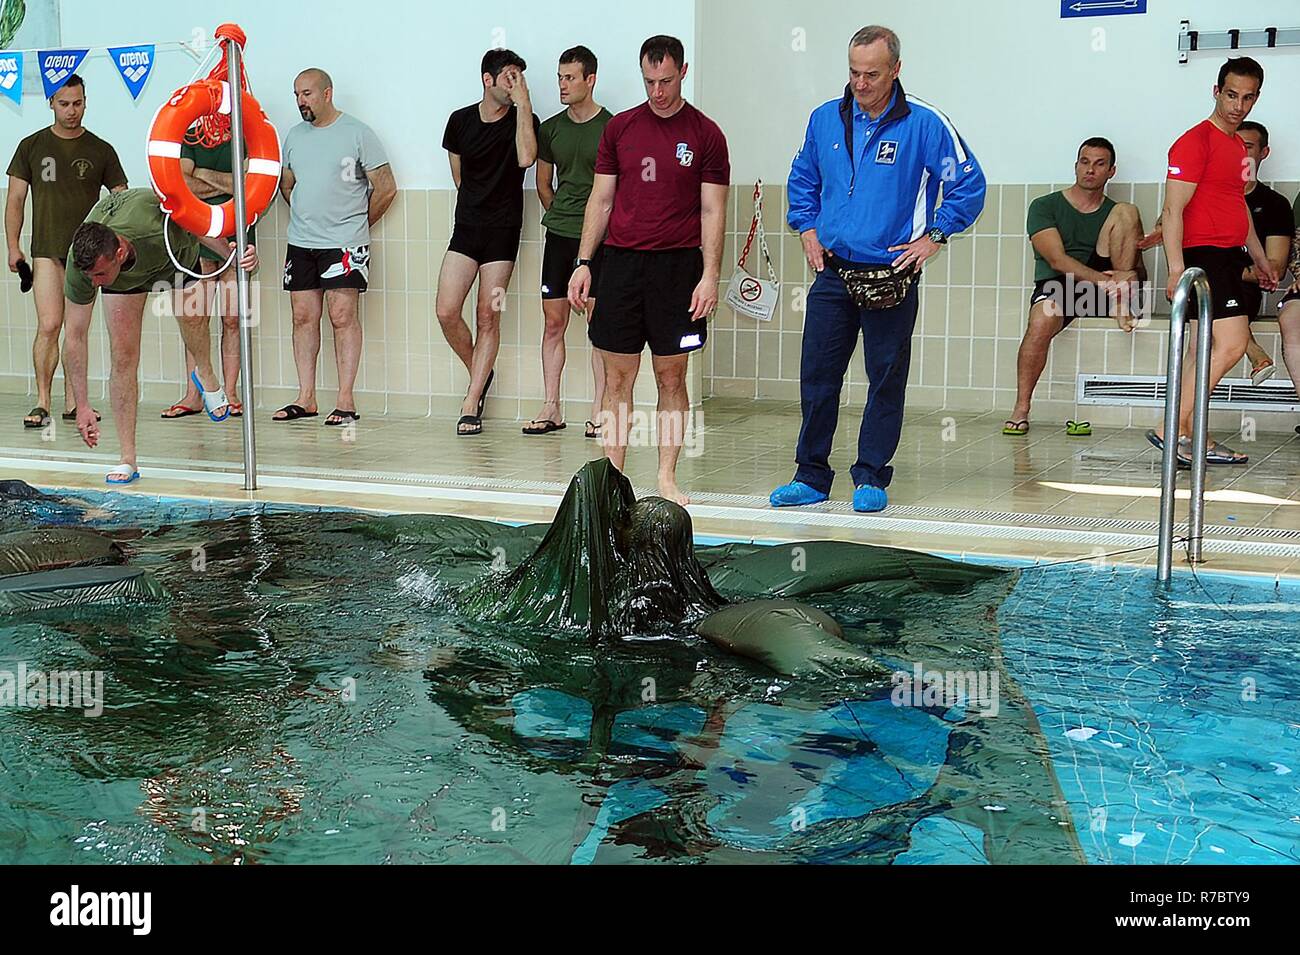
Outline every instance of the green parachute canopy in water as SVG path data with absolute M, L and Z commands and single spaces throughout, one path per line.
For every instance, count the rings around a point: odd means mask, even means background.
M 457 786 L 424 794 L 447 812 L 478 811 L 486 793 L 516 785 L 583 794 L 577 826 L 548 830 L 543 861 L 618 861 L 631 849 L 667 859 L 917 861 L 937 832 L 966 841 L 982 862 L 1076 862 L 1083 858 L 1034 710 L 1003 661 L 997 613 L 1017 574 L 884 547 L 834 542 L 694 546 L 687 512 L 661 499 L 636 500 L 623 476 L 602 460 L 578 472 L 552 524 L 519 526 L 447 516 L 268 510 L 194 521 L 146 510 L 104 521 L 130 545 L 131 564 L 49 568 L 68 557 L 111 560 L 110 539 L 56 538 L 73 550 L 39 550 L 41 521 L 86 521 L 77 506 L 0 486 L 5 528 L 28 528 L 9 542 L 11 565 L 46 568 L 0 578 L 24 611 L 59 598 L 61 583 L 105 601 L 44 610 L 38 621 L 5 620 L 8 645 L 111 662 L 114 719 L 61 721 L 59 713 L 31 712 L 44 747 L 61 747 L 70 773 L 146 778 L 152 804 L 191 807 L 205 766 L 229 765 L 234 750 L 251 773 L 225 803 L 250 806 L 227 849 L 255 860 L 275 835 L 261 820 L 294 811 L 295 798 L 271 798 L 267 779 L 291 771 L 281 749 L 291 740 L 298 759 L 324 758 L 302 782 L 314 791 L 343 771 L 411 781 L 403 762 L 412 747 L 457 767 Z M 90 576 L 144 569 L 168 597 L 112 613 L 114 581 Z M 916 673 L 985 677 L 994 697 L 953 701 L 915 685 Z M 343 673 L 364 673 L 379 708 L 321 706 L 317 693 Z M 177 845 L 197 845 L 186 814 L 177 811 L 172 834 Z M 392 718 L 400 728 L 398 748 L 377 744 L 375 727 Z M 201 574 L 190 566 L 194 541 L 203 541 L 209 562 Z M 464 847 L 427 834 L 437 853 Z M 433 709 L 408 697 L 415 682 Z M 423 836 L 400 846 L 419 857 Z
M 551 525 L 535 552 L 509 573 L 475 581 L 461 592 L 463 612 L 482 620 L 522 623 L 561 630 L 582 630 L 598 637 L 660 632 L 694 622 L 725 603 L 694 554 L 690 517 L 683 508 L 656 496 L 638 501 L 627 478 L 604 458 L 584 466 L 573 479 Z
M 77 567 L 0 577 L 0 612 L 15 612 L 90 605 L 103 606 L 142 600 L 157 600 L 165 596 L 162 588 L 145 570 L 131 567 Z

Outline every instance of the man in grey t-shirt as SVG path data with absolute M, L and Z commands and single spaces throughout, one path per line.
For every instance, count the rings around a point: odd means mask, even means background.
M 367 125 L 335 108 L 332 99 L 332 80 L 322 69 L 306 69 L 295 79 L 295 97 L 304 122 L 294 127 L 284 140 L 280 189 L 291 209 L 283 286 L 291 293 L 293 351 L 300 386 L 296 400 L 275 412 L 272 420 L 289 421 L 318 415 L 315 387 L 323 305 L 327 304 L 334 335 L 339 388 L 336 407 L 324 424 L 339 425 L 359 420 L 353 390 L 361 356 L 362 333 L 358 318 L 359 293 L 366 290 L 369 264 L 369 228 L 382 217 L 397 193 L 394 178 L 381 142 Z

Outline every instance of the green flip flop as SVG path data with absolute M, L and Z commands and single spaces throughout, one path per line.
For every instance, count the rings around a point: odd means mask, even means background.
M 1092 433 L 1090 422 L 1086 421 L 1075 421 L 1071 420 L 1066 422 L 1066 432 L 1068 436 L 1090 436 Z

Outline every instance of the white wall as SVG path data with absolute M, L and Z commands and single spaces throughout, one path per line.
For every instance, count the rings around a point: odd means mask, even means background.
M 184 51 L 162 50 L 140 101 L 133 103 L 103 47 L 211 36 L 218 22 L 237 21 L 248 33 L 248 73 L 256 95 L 283 136 L 299 119 L 292 96 L 293 77 L 305 66 L 319 66 L 332 73 L 337 106 L 372 125 L 385 144 L 402 188 L 452 188 L 441 138 L 449 112 L 480 97 L 479 60 L 487 48 L 506 44 L 526 58 L 534 109 L 543 120 L 560 109 L 554 77 L 559 52 L 580 42 L 592 48 L 601 62 L 596 97 L 616 111 L 645 99 L 636 57 L 642 40 L 657 32 L 680 37 L 692 57 L 695 51 L 695 0 L 657 0 L 653 7 L 610 6 L 607 13 L 596 17 L 589 7 L 505 0 L 490 3 L 402 0 L 313 0 L 303 3 L 232 0 L 211 6 L 144 0 L 121 5 L 92 0 L 61 0 L 62 46 L 97 47 L 80 71 L 89 84 L 86 126 L 116 145 L 133 185 L 148 185 L 143 145 L 153 112 L 172 90 L 188 81 L 197 65 Z M 0 109 L 0 146 L 7 160 L 13 143 L 51 120 L 39 87 L 26 89 L 21 111 L 6 99 Z M 212 11 L 205 21 L 195 14 Z
M 1211 113 L 1211 89 L 1225 53 L 1195 53 L 1187 66 L 1178 65 L 1176 46 L 1180 19 L 1208 32 L 1233 28 L 1300 27 L 1300 4 L 1293 0 L 1149 0 L 1147 15 L 1061 20 L 1056 0 L 878 0 L 866 5 L 823 0 L 701 0 L 699 29 L 704 56 L 697 57 L 699 99 L 728 134 L 733 160 L 733 181 L 785 181 L 812 107 L 841 93 L 847 78 L 846 43 L 857 29 L 871 22 L 887 25 L 901 35 L 904 88 L 942 107 L 968 141 L 992 183 L 1049 183 L 1069 179 L 1076 145 L 1089 135 L 1105 135 L 1117 145 L 1121 181 L 1163 181 L 1167 148 L 1180 133 Z M 1300 49 L 1244 51 L 1263 63 L 1267 80 L 1253 118 L 1269 126 L 1274 151 L 1264 168 L 1265 180 L 1300 179 L 1300 125 L 1294 94 L 1300 86 Z M 795 50 L 800 32 L 804 30 L 806 49 Z

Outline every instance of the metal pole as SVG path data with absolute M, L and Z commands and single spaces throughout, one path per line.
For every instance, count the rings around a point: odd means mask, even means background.
M 1196 292 L 1198 311 L 1197 373 L 1192 444 L 1192 488 L 1189 521 L 1189 536 L 1194 542 L 1190 558 L 1198 561 L 1202 519 L 1206 441 L 1206 413 L 1208 408 L 1209 352 L 1211 326 L 1209 286 L 1204 271 L 1198 268 L 1189 268 L 1182 275 L 1176 287 L 1171 309 L 1166 385 L 1159 524 L 1157 580 L 1168 583 L 1171 573 L 1174 517 L 1177 477 L 1177 456 L 1182 378 L 1183 345 L 1185 337 L 1187 301 L 1192 291 Z
M 1204 513 L 1204 499 L 1208 434 L 1208 413 L 1210 394 L 1209 382 L 1211 373 L 1212 320 L 1209 284 L 1204 272 L 1197 268 L 1191 282 L 1197 298 L 1197 316 L 1198 324 L 1196 364 L 1195 402 L 1193 416 L 1191 481 L 1191 494 L 1189 506 L 1188 559 L 1191 563 L 1201 562 Z
M 252 356 L 252 337 L 250 315 L 249 277 L 241 263 L 247 245 L 246 206 L 244 171 L 243 110 L 241 72 L 241 50 L 235 39 L 226 39 L 227 69 L 230 90 L 232 165 L 232 181 L 236 223 L 236 269 L 239 321 L 240 355 L 240 391 L 244 412 L 242 416 L 245 490 L 256 490 L 257 483 Z

